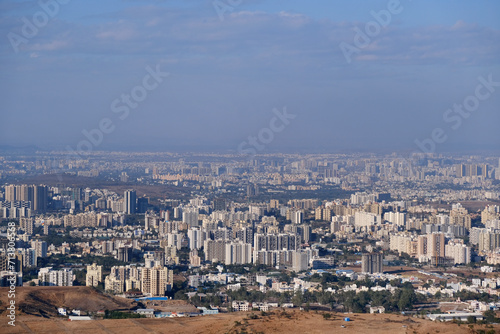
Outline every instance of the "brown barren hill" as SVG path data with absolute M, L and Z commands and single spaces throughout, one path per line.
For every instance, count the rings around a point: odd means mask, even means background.
M 129 309 L 135 306 L 136 303 L 127 299 L 111 296 L 89 287 L 74 286 L 76 287 L 16 287 L 15 296 L 16 305 L 19 315 L 25 314 L 49 317 L 57 316 L 57 307 L 63 307 L 70 310 L 75 309 L 88 312 L 95 312 L 101 310 L 110 310 Z M 8 297 L 8 288 L 0 288 L 0 313 L 3 315 L 10 300 Z
M 400 333 L 411 334 L 415 333 L 466 334 L 493 331 L 499 334 L 500 328 L 496 326 L 474 324 L 472 329 L 466 324 L 443 323 L 417 318 L 409 318 L 401 315 L 391 314 L 354 314 L 330 313 L 331 317 L 327 320 L 322 313 L 288 310 L 271 312 L 264 315 L 260 312 L 240 312 L 188 318 L 143 319 L 71 321 L 60 319 L 46 319 L 29 316 L 19 316 L 16 321 L 16 328 L 9 328 L 5 321 L 0 323 L 0 333 L 90 333 L 94 334 L 109 333 L 129 334 L 144 333 L 187 333 L 191 334 L 246 333 L 354 333 L 358 334 L 362 333 L 379 334 Z M 351 321 L 345 322 L 343 317 L 350 317 Z

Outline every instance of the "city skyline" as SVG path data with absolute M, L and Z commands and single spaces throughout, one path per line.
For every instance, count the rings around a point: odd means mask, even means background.
M 493 333 L 500 322 L 500 61 L 500 1 L 331 0 L 85 0 L 0 0 L 0 168 L 0 313 L 0 332 L 11 332 L 12 326 L 31 331 L 115 331 L 173 333 L 223 333 L 304 332 L 331 333 L 335 327 L 348 332 Z
M 19 292 L 10 296 L 9 322 L 0 326 L 13 326 L 34 315 L 25 313 L 23 291 L 41 295 L 35 302 L 30 298 L 31 311 L 46 315 L 43 320 L 46 324 L 66 316 L 70 320 L 96 320 L 112 318 L 183 317 L 183 326 L 189 326 L 189 317 L 202 317 L 208 321 L 213 313 L 231 317 L 255 309 L 269 314 L 289 308 L 298 315 L 313 305 L 326 314 L 388 313 L 419 312 L 424 304 L 426 313 L 414 318 L 429 324 L 436 318 L 472 322 L 483 319 L 490 323 L 498 323 L 494 310 L 500 309 L 498 293 L 500 285 L 500 156 L 419 154 L 403 159 L 396 154 L 267 154 L 250 158 L 235 154 L 223 154 L 94 152 L 81 159 L 67 160 L 63 151 L 0 154 L 0 285 Z M 128 301 L 130 306 L 111 306 L 103 313 L 99 303 L 83 303 L 77 300 L 89 298 Z M 442 302 L 465 308 L 461 313 L 448 314 L 439 309 Z M 170 318 L 165 327 L 170 333 L 176 320 Z M 145 304 L 142 308 L 133 307 L 138 300 Z M 70 294 L 74 296 L 74 304 L 68 304 Z M 53 300 L 54 293 L 64 296 Z

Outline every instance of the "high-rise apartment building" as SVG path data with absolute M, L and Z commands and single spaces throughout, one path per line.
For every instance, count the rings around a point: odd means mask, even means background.
M 12 202 L 16 201 L 16 186 L 14 185 L 8 185 L 6 186 L 5 187 L 5 201 Z
M 460 164 L 455 167 L 457 177 L 463 177 L 482 176 L 483 178 L 487 178 L 489 170 L 488 169 L 488 165 L 484 164 L 485 165 L 467 164 Z
M 205 240 L 204 245 L 205 259 L 206 261 L 217 262 L 221 262 L 225 261 L 226 255 L 226 241 L 224 240 Z
M 98 283 L 102 281 L 102 266 L 99 266 L 95 263 L 91 265 L 88 265 L 87 267 L 86 282 L 86 286 L 90 286 L 97 287 Z
M 446 257 L 453 259 L 453 264 L 466 264 L 470 263 L 471 255 L 471 248 L 464 244 L 462 239 L 454 240 L 445 245 L 445 253 Z
M 418 244 L 417 255 L 420 262 L 424 262 L 432 260 L 436 263 L 439 263 L 439 260 L 445 257 L 445 238 L 444 233 L 440 232 L 434 232 L 432 233 L 418 236 Z
M 20 218 L 20 225 L 21 229 L 23 229 L 27 235 L 33 235 L 34 225 L 34 219 L 32 218 Z
M 239 242 L 232 242 L 225 245 L 225 265 L 240 264 L 246 264 L 252 262 L 252 245 L 247 243 Z
M 254 246 L 256 250 L 297 250 L 299 246 L 300 242 L 300 237 L 295 234 L 291 233 L 287 234 L 284 233 L 280 234 L 259 234 L 254 234 Z
M 43 257 L 41 258 L 47 257 L 47 250 L 48 250 L 46 241 L 41 241 L 35 240 L 37 241 L 31 241 L 31 246 L 34 250 L 35 248 L 36 256 L 39 257 Z
M 28 202 L 29 201 L 33 202 L 33 187 L 28 185 L 20 185 L 19 187 L 18 185 L 16 196 L 17 200 L 22 201 Z
M 406 215 L 405 213 L 397 212 L 388 212 L 384 214 L 384 220 L 389 221 L 389 222 L 399 226 L 405 226 L 406 224 Z
M 153 296 L 164 296 L 165 294 L 173 283 L 173 272 L 167 268 L 162 266 L 156 266 L 152 268 L 143 268 L 141 271 L 141 278 L 142 292 L 147 295 Z
M 371 213 L 359 211 L 355 213 L 354 217 L 354 223 L 356 227 L 366 227 L 381 223 L 381 217 L 382 216 Z
M 34 186 L 33 196 L 34 198 L 33 208 L 36 212 L 41 213 L 42 213 L 46 212 L 47 208 L 48 198 L 48 187 L 46 186 L 40 185 L 38 186 Z
M 304 252 L 299 251 L 295 251 L 292 255 L 292 267 L 293 271 L 297 272 L 304 271 L 308 269 L 308 254 Z
M 131 248 L 127 246 L 122 246 L 117 249 L 117 254 L 116 256 L 117 260 L 124 262 L 128 262 L 131 260 L 132 256 L 132 248 Z
M 136 192 L 135 190 L 126 190 L 124 194 L 125 213 L 128 214 L 135 214 L 136 212 L 136 207 L 137 203 Z
M 183 223 L 187 224 L 189 228 L 194 227 L 198 227 L 199 225 L 199 212 L 197 208 L 186 208 L 182 213 L 182 219 Z
M 479 233 L 478 238 L 478 248 L 480 252 L 483 251 L 490 251 L 500 247 L 500 232 L 499 230 L 495 230 L 489 229 L 490 230 L 483 231 Z
M 54 270 L 50 267 L 45 268 L 41 268 L 38 275 L 39 280 L 39 284 L 43 286 L 73 286 L 73 273 L 71 269 L 66 268 L 58 270 Z
M 426 254 L 430 257 L 444 257 L 445 255 L 445 238 L 444 233 L 432 233 L 427 235 L 428 239 L 428 254 Z
M 303 223 L 304 219 L 304 211 L 302 210 L 293 209 L 288 211 L 287 214 L 288 217 L 288 213 L 290 214 L 289 219 L 287 216 L 287 219 L 291 220 L 292 224 L 296 224 L 298 225 Z
M 227 203 L 225 199 L 223 198 L 216 198 L 213 203 L 214 211 L 225 211 L 227 207 Z
M 205 239 L 206 232 L 197 228 L 190 228 L 187 233 L 187 234 L 189 245 L 190 250 L 199 249 L 203 248 L 203 243 Z
M 383 273 L 383 257 L 382 253 L 368 253 L 362 255 L 362 272 L 371 274 L 378 273 Z
M 319 220 L 330 221 L 332 216 L 332 210 L 328 208 L 321 207 L 317 207 L 315 210 L 315 220 Z

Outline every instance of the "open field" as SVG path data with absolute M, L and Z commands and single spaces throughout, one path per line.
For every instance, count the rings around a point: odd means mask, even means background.
M 6 312 L 8 288 L 0 288 L 0 329 L 0 333 L 94 333 L 117 333 L 121 334 L 134 333 L 257 333 L 330 333 L 339 331 L 341 333 L 409 333 L 438 333 L 447 334 L 473 333 L 467 324 L 437 323 L 422 319 L 393 314 L 356 314 L 330 313 L 331 319 L 324 319 L 323 312 L 290 310 L 277 310 L 266 314 L 259 312 L 239 312 L 189 318 L 139 319 L 76 321 L 72 322 L 57 315 L 57 307 L 93 312 L 101 310 L 126 310 L 134 307 L 138 304 L 130 300 L 107 295 L 88 287 L 16 287 L 16 327 L 9 326 Z M 151 302 L 148 306 L 175 312 L 195 311 L 194 307 L 185 301 L 170 300 L 166 302 Z M 474 329 L 496 330 L 500 334 L 500 327 L 490 328 L 474 324 Z M 345 322 L 343 317 L 349 317 L 353 321 Z
M 184 198 L 187 192 L 186 188 L 163 185 L 158 184 L 152 185 L 137 184 L 132 182 L 126 183 L 115 181 L 117 182 L 108 181 L 97 178 L 82 177 L 66 174 L 48 174 L 44 175 L 39 175 L 35 177 L 31 177 L 20 180 L 13 183 L 20 184 L 44 184 L 50 186 L 57 186 L 62 184 L 66 186 L 87 188 L 105 188 L 123 195 L 123 192 L 128 189 L 135 189 L 138 197 L 145 195 L 152 198 Z
M 415 318 L 410 318 L 399 315 L 383 314 L 348 314 L 352 321 L 348 322 L 343 321 L 344 314 L 333 313 L 333 318 L 328 320 L 324 319 L 321 313 L 298 311 L 275 311 L 272 315 L 262 316 L 257 311 L 258 319 L 248 319 L 249 313 L 243 312 L 191 318 L 141 319 L 78 321 L 71 322 L 61 319 L 46 319 L 29 316 L 18 316 L 15 327 L 9 326 L 6 321 L 2 321 L 0 328 L 0 333 L 49 333 L 53 334 L 66 333 L 91 333 L 95 334 L 106 333 L 132 334 L 139 333 L 202 333 L 206 334 L 227 333 L 349 333 L 368 333 L 372 334 L 383 333 L 413 333 L 468 334 L 473 333 L 481 329 L 488 331 L 493 329 L 496 333 L 500 333 L 500 329 L 498 326 L 490 328 L 480 325 L 474 325 L 474 331 L 464 324 L 460 325 L 449 323 L 436 323 L 426 320 Z

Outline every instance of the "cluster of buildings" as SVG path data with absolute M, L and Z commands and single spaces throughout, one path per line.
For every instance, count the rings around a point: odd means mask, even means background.
M 169 269 L 165 266 L 164 258 L 162 253 L 155 252 L 145 254 L 145 266 L 128 265 L 124 266 L 112 266 L 110 274 L 104 280 L 104 284 L 105 290 L 116 294 L 120 294 L 132 290 L 140 291 L 144 295 L 152 297 L 159 296 L 165 296 L 166 292 L 170 291 L 173 284 L 173 270 Z
M 261 291 L 273 290 L 280 293 L 321 289 L 300 275 L 310 271 L 333 270 L 340 265 L 360 267 L 357 273 L 347 270 L 335 273 L 354 280 L 362 277 L 394 279 L 383 273 L 389 257 L 410 257 L 415 265 L 458 266 L 485 261 L 491 266 L 500 264 L 500 207 L 497 203 L 500 198 L 500 166 L 496 157 L 449 157 L 434 155 L 416 155 L 404 160 L 396 156 L 356 155 L 309 155 L 305 156 L 281 154 L 249 160 L 230 155 L 188 155 L 151 153 L 125 156 L 117 152 L 104 155 L 92 151 L 86 161 L 63 161 L 53 156 L 51 160 L 22 161 L 26 175 L 57 171 L 122 183 L 128 188 L 138 184 L 175 190 L 180 196 L 139 196 L 133 188 L 119 194 L 106 189 L 20 184 L 5 183 L 0 191 L 0 219 L 18 222 L 14 257 L 20 283 L 23 271 L 37 269 L 39 285 L 72 286 L 77 270 L 86 270 L 85 284 L 119 294 L 134 291 L 150 297 L 164 297 L 173 286 L 173 267 L 186 265 L 189 287 L 197 288 L 207 283 L 222 284 L 227 290 L 235 290 L 257 282 Z M 76 266 L 39 268 L 40 260 L 56 254 L 75 256 L 112 257 L 121 264 L 105 268 L 94 263 Z M 212 264 L 230 266 L 258 266 L 299 275 L 287 284 L 270 275 L 258 274 L 253 276 L 222 273 L 203 273 Z M 449 295 L 464 290 L 496 294 L 498 281 L 484 279 L 471 285 L 419 288 L 420 293 L 432 295 L 438 292 Z M 9 273 L 6 239 L 0 239 L 0 277 L 3 281 Z M 20 163 L 1 158 L 0 163 L 0 179 L 19 175 L 15 168 Z M 237 301 L 231 305 L 236 310 L 255 308 L 265 310 L 274 304 Z M 340 291 L 364 291 L 369 288 L 353 284 L 346 284 Z M 478 210 L 466 205 L 466 201 L 492 201 Z M 67 236 L 72 238 L 72 242 L 46 242 Z M 370 288 L 393 291 L 391 284 Z
M 0 218 L 11 218 L 30 217 L 38 213 L 42 213 L 46 212 L 48 205 L 48 187 L 44 185 L 7 185 L 4 189 L 3 201 L 0 201 Z

